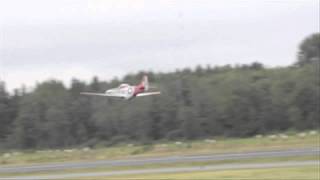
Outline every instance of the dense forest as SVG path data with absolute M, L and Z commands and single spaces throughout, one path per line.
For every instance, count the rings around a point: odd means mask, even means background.
M 191 69 L 187 68 L 168 73 L 141 72 L 127 75 L 122 79 L 116 79 L 106 82 L 94 77 L 90 83 L 86 83 L 78 79 L 73 79 L 69 88 L 57 80 L 50 80 L 38 84 L 31 92 L 21 88 L 10 93 L 6 90 L 5 82 L 0 82 L 0 148 L 19 148 L 23 149 L 44 148 L 60 148 L 74 146 L 93 146 L 97 145 L 108 146 L 121 142 L 149 143 L 156 140 L 195 139 L 215 136 L 238 137 L 244 137 L 291 129 L 298 130 L 315 129 L 319 128 L 319 115 L 320 83 L 319 78 L 320 44 L 320 34 L 313 34 L 305 39 L 301 44 L 298 51 L 296 62 L 287 67 L 267 68 L 262 64 L 258 62 L 246 65 L 230 65 L 213 67 L 209 66 L 201 66 Z M 151 82 L 163 92 L 160 96 L 144 97 L 128 101 L 97 97 L 80 96 L 80 92 L 85 91 L 103 92 L 107 89 L 117 86 L 123 82 L 134 84 L 140 80 L 143 74 L 147 74 Z

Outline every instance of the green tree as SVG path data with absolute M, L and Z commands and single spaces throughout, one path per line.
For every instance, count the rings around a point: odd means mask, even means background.
M 0 80 L 0 125 L 1 123 L 0 130 L 0 142 L 4 140 L 10 131 L 11 125 L 12 124 L 10 104 L 9 94 L 6 91 L 4 82 L 1 82 Z
M 25 95 L 21 101 L 18 116 L 15 122 L 15 132 L 14 137 L 19 144 L 24 148 L 45 147 L 61 147 L 70 145 L 73 143 L 72 137 L 70 134 L 72 127 L 68 115 L 67 110 L 69 99 L 68 93 L 62 83 L 57 81 L 51 80 L 38 85 L 33 93 L 29 95 Z
M 302 42 L 299 48 L 298 56 L 298 60 L 296 63 L 297 65 L 302 66 L 306 64 L 309 64 L 314 62 L 319 63 L 320 61 L 320 33 L 316 33 L 309 36 L 305 39 Z

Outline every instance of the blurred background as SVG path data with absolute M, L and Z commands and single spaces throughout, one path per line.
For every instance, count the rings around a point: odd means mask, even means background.
M 113 178 L 132 179 L 313 179 L 319 179 L 320 158 L 320 65 L 319 0 L 313 0 L 133 0 L 25 0 L 0 1 L 0 179 L 66 179 L 70 178 L 107 179 Z M 148 75 L 151 85 L 161 91 L 161 95 L 137 98 L 127 101 L 108 98 L 81 96 L 80 91 L 102 93 L 123 83 L 138 84 L 144 75 Z
M 78 146 L 108 146 L 122 142 L 148 143 L 160 140 L 202 139 L 215 136 L 230 137 L 246 137 L 262 134 L 292 130 L 298 131 L 319 128 L 319 50 L 320 46 L 319 25 L 319 2 L 313 0 L 301 1 L 297 0 L 291 1 L 211 1 L 127 1 L 103 0 L 81 1 L 11 1 L 1 2 L 0 11 L 0 131 L 0 149 L 62 148 Z M 161 90 L 163 94 L 157 97 L 143 98 L 127 102 L 104 98 L 91 98 L 80 96 L 79 92 L 86 91 L 102 92 L 123 82 L 134 84 L 139 82 L 143 74 L 147 74 L 151 82 Z

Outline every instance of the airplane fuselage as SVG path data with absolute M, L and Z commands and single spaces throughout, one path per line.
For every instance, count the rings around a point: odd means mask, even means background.
M 142 85 L 141 84 L 136 86 L 131 86 L 127 84 L 122 84 L 117 88 L 110 89 L 106 91 L 106 95 L 113 96 L 117 96 L 127 100 L 131 99 L 138 95 L 140 93 L 146 92 L 145 91 L 145 87 Z

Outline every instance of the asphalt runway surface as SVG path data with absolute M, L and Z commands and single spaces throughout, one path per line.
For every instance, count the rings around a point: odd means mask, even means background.
M 245 169 L 252 169 L 275 168 L 288 167 L 311 166 L 320 166 L 319 161 L 293 161 L 289 162 L 285 162 L 263 163 L 256 163 L 244 164 L 246 163 L 238 164 L 228 164 L 208 166 L 180 167 L 182 168 L 159 168 L 155 169 L 133 170 L 127 170 L 117 171 L 103 172 L 81 173 L 75 173 L 63 174 L 53 175 L 31 176 L 19 176 L 15 177 L 5 178 L 3 179 L 10 180 L 35 180 L 42 179 L 40 180 L 47 179 L 68 179 L 85 178 L 102 177 L 106 178 L 110 176 L 127 175 L 133 175 L 159 173 L 182 173 L 186 172 L 205 171 L 213 171 Z
M 320 149 L 315 147 L 316 148 L 295 149 L 287 150 L 271 151 L 267 151 L 236 153 L 217 154 L 209 155 L 176 156 L 151 158 L 128 159 L 122 160 L 103 160 L 88 162 L 69 162 L 53 163 L 32 165 L 6 166 L 0 166 L 0 178 L 2 173 L 26 173 L 56 171 L 61 170 L 80 169 L 84 169 L 104 167 L 137 166 L 141 165 L 156 164 L 186 163 L 191 162 L 200 162 L 213 161 L 230 160 L 249 159 L 260 158 L 283 157 L 297 156 L 316 155 L 320 156 Z

